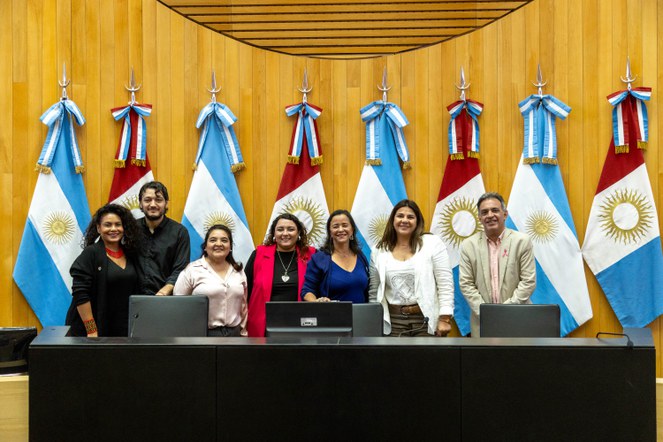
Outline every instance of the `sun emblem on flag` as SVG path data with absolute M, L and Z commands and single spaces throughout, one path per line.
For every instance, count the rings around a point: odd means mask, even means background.
M 616 242 L 620 242 L 624 244 L 635 243 L 640 239 L 646 236 L 653 223 L 652 206 L 648 198 L 635 189 L 617 189 L 605 198 L 600 205 L 599 221 L 604 234 Z
M 466 197 L 457 197 L 452 199 L 449 203 L 443 206 L 441 213 L 437 216 L 436 223 L 439 228 L 440 236 L 445 242 L 455 247 L 459 247 L 462 241 L 482 229 L 478 216 L 478 210 L 473 200 Z
M 372 218 L 369 223 L 368 231 L 369 237 L 372 241 L 373 245 L 374 244 L 378 243 L 382 238 L 390 216 L 386 214 L 382 214 Z
M 51 243 L 58 245 L 62 245 L 68 243 L 73 239 L 76 228 L 76 224 L 71 214 L 63 211 L 57 211 L 49 213 L 44 221 L 42 229 L 45 239 Z
M 225 212 L 218 211 L 214 211 L 207 214 L 203 223 L 203 226 L 205 233 L 213 226 L 219 224 L 224 225 L 229 228 L 233 232 L 235 232 L 235 222 L 231 215 Z
M 533 242 L 544 243 L 552 241 L 555 237 L 559 229 L 558 221 L 556 219 L 553 215 L 543 210 L 534 211 L 529 214 L 525 223 L 525 230 L 532 240 Z
M 124 207 L 131 211 L 138 210 L 139 210 L 139 203 L 138 196 L 137 194 L 133 194 L 127 196 L 121 200 L 120 204 Z
M 282 208 L 280 213 L 289 213 L 296 216 L 302 222 L 306 228 L 309 241 L 312 244 L 321 244 L 324 239 L 325 233 L 325 226 L 327 214 L 325 210 L 316 202 L 310 198 L 302 196 L 296 196 L 287 202 Z

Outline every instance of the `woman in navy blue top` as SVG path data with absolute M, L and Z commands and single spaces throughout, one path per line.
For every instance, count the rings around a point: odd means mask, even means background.
M 356 226 L 351 214 L 346 210 L 336 210 L 330 216 L 327 222 L 327 240 L 317 253 L 312 256 L 308 264 L 301 293 L 303 300 L 308 301 L 326 302 L 331 301 L 350 301 L 356 303 L 368 302 L 368 262 L 361 250 L 355 236 Z

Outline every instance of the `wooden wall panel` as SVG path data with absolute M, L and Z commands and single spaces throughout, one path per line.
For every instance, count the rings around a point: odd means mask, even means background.
M 38 118 L 61 94 L 57 83 L 64 62 L 72 81 L 68 92 L 81 108 L 88 122 L 77 130 L 87 171 L 84 177 L 92 210 L 106 201 L 113 174 L 112 162 L 121 125 L 113 120 L 109 110 L 130 100 L 125 87 L 132 66 L 142 87 L 136 100 L 154 105 L 154 112 L 148 119 L 148 152 L 156 178 L 165 182 L 171 191 L 170 216 L 180 219 L 190 184 L 198 137 L 195 121 L 200 110 L 208 101 L 211 73 L 214 69 L 221 92 L 216 96 L 239 117 L 235 127 L 247 167 L 236 176 L 255 243 L 262 241 L 285 164 L 293 120 L 285 116 L 284 107 L 299 100 L 303 70 L 308 69 L 311 102 L 324 108 L 319 124 L 324 160 L 321 171 L 330 210 L 351 207 L 364 159 L 364 128 L 358 109 L 382 96 L 375 86 L 381 82 L 383 67 L 388 67 L 389 100 L 401 105 L 411 124 L 404 129 L 414 168 L 403 173 L 410 197 L 418 201 L 429 225 L 447 158 L 447 105 L 456 100 L 460 66 L 472 84 L 468 96 L 486 104 L 481 119 L 481 164 L 486 187 L 509 195 L 521 150 L 522 122 L 516 103 L 537 90 L 531 85 L 540 62 L 549 91 L 573 108 L 568 120 L 557 122 L 560 165 L 579 238 L 583 241 L 588 215 L 609 142 L 611 121 L 606 95 L 621 88 L 626 56 L 630 56 L 638 85 L 653 86 L 654 94 L 649 106 L 650 144 L 645 156 L 659 210 L 663 205 L 663 160 L 658 143 L 663 121 L 658 110 L 663 101 L 663 48 L 656 43 L 663 21 L 663 3 L 652 0 L 538 0 L 492 25 L 449 42 L 395 56 L 363 60 L 318 60 L 267 52 L 215 34 L 188 21 L 153 0 L 0 0 L 0 54 L 5 62 L 0 65 L 0 101 L 9 117 L 0 120 L 0 212 L 8 226 L 0 241 L 0 326 L 38 325 L 38 321 L 11 279 L 11 275 L 37 176 L 33 169 L 47 131 Z M 595 317 L 572 334 L 591 337 L 598 331 L 619 331 L 620 325 L 591 272 L 585 268 Z M 660 318 L 651 325 L 658 347 L 663 341 Z M 659 353 L 657 367 L 660 376 L 663 357 Z

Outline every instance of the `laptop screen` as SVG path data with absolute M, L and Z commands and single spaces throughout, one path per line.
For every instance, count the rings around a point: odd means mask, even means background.
M 132 295 L 129 301 L 129 337 L 198 337 L 207 336 L 208 310 L 208 298 L 204 296 L 166 296 Z
M 348 302 L 267 302 L 266 307 L 266 337 L 304 337 L 309 336 L 313 337 L 326 336 L 339 337 L 352 335 L 352 303 Z
M 485 303 L 480 305 L 480 331 L 481 337 L 560 337 L 560 313 L 559 306 L 555 304 L 495 304 Z

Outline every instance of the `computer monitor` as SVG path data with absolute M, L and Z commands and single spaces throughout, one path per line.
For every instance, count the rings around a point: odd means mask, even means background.
M 495 304 L 485 303 L 480 305 L 480 337 L 560 337 L 560 310 L 558 305 L 554 304 Z
M 129 337 L 140 337 L 144 338 L 161 337 L 202 337 L 207 336 L 208 310 L 208 297 L 196 295 L 188 296 L 167 296 L 131 295 L 129 302 Z
M 383 336 L 383 308 L 381 304 L 377 303 L 356 303 L 352 305 L 353 320 L 352 333 L 352 337 L 378 337 Z
M 352 302 L 266 302 L 266 337 L 337 337 L 352 336 Z

